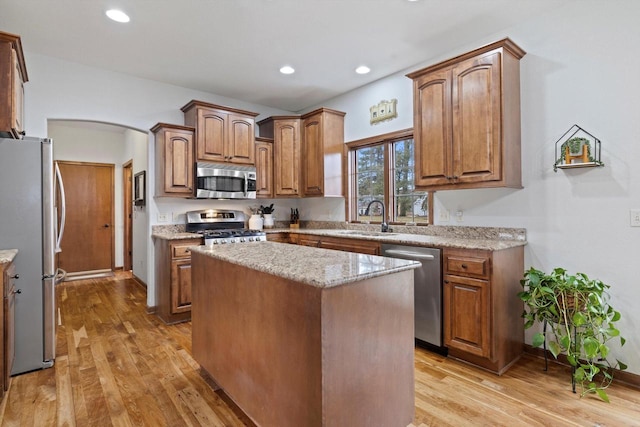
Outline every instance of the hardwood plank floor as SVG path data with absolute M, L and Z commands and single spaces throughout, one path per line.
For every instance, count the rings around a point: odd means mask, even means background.
M 166 326 L 156 316 L 146 314 L 146 289 L 120 274 L 113 278 L 85 280 L 58 285 L 57 294 L 61 322 L 57 334 L 57 356 L 54 368 L 13 377 L 11 388 L 0 406 L 1 426 L 253 426 L 251 422 L 227 396 L 205 376 L 191 356 L 191 323 Z M 615 384 L 609 389 L 610 405 L 588 396 L 583 399 L 571 392 L 569 368 L 551 362 L 549 372 L 543 372 L 543 361 L 528 354 L 501 377 L 421 349 L 415 349 L 415 417 L 411 427 L 448 426 L 640 426 L 640 391 L 622 384 Z

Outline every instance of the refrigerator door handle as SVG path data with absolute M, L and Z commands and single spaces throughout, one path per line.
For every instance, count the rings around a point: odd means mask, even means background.
M 58 234 L 56 238 L 55 252 L 58 253 L 62 251 L 60 246 L 62 237 L 63 237 L 66 219 L 66 198 L 65 194 L 64 185 L 58 163 L 56 161 L 55 166 L 56 177 L 61 198 L 61 211 L 60 226 Z

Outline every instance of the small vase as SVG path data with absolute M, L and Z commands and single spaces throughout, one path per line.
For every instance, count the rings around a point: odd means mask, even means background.
M 274 221 L 273 214 L 263 214 L 264 218 L 263 224 L 265 229 L 269 229 L 274 227 Z
M 250 216 L 248 227 L 249 225 L 249 229 L 254 230 L 262 230 L 263 228 L 263 220 L 261 216 L 256 214 Z

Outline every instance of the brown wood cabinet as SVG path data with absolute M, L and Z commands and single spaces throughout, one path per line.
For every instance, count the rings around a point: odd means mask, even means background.
M 194 173 L 193 146 L 194 128 L 163 123 L 157 123 L 151 130 L 155 136 L 156 158 L 156 196 L 163 197 L 191 197 L 194 192 Z
M 20 37 L 9 33 L 0 32 L 0 137 L 16 138 L 20 138 L 25 135 L 24 126 L 24 83 L 28 81 L 28 77 L 22 49 Z
M 522 354 L 524 342 L 524 324 L 521 317 L 523 306 L 517 295 L 520 290 L 519 281 L 524 270 L 523 246 L 497 251 L 457 249 L 443 249 L 443 271 L 444 289 L 443 308 L 444 344 L 448 347 L 449 355 L 470 362 L 499 374 L 507 370 Z
M 521 188 L 520 109 L 520 92 L 519 61 L 526 53 L 508 38 L 460 56 L 409 74 L 414 86 L 414 126 L 416 187 L 432 190 L 461 188 L 502 187 Z
M 327 236 L 293 233 L 290 236 L 288 243 L 292 243 L 300 245 L 358 253 L 373 255 L 380 255 L 380 244 L 374 241 Z
M 172 240 L 155 239 L 156 258 L 156 270 L 157 314 L 165 323 L 170 324 L 190 320 L 191 316 L 191 261 L 189 248 L 202 244 L 201 239 Z
M 259 133 L 261 137 L 272 138 L 274 142 L 273 165 L 274 197 L 300 197 L 300 157 L 301 149 L 300 116 L 273 116 L 258 122 L 259 128 Z
M 211 162 L 227 162 L 251 165 L 255 165 L 255 117 L 259 114 L 251 112 L 193 100 L 181 108 L 184 114 L 184 125 L 195 127 L 196 131 L 195 140 L 195 149 L 196 161 Z
M 281 232 L 283 233 L 267 233 L 267 240 L 269 241 L 285 243 L 292 243 L 291 239 L 290 238 L 290 234 L 286 232 Z
M 0 362 L 2 369 L 0 372 L 0 396 L 9 389 L 11 372 L 15 356 L 15 296 L 17 292 L 15 281 L 18 277 L 16 273 L 15 264 L 11 262 L 4 265 L 4 269 L 2 273 L 3 283 L 3 303 L 1 308 L 2 312 L 0 318 L 0 331 L 2 331 L 2 339 L 0 343 L 0 349 L 2 356 Z
M 302 148 L 301 152 L 302 186 L 301 190 L 302 196 L 344 196 L 343 181 L 342 181 L 344 138 L 344 119 L 345 113 L 325 108 L 321 108 L 301 116 L 302 122 Z
M 273 177 L 273 171 L 274 167 L 273 162 L 273 140 L 271 139 L 258 137 L 255 140 L 255 162 L 257 175 L 256 184 L 256 198 L 273 198 L 274 194 Z

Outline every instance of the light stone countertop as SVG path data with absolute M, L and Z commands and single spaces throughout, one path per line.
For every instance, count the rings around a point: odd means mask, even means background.
M 417 234 L 399 233 L 392 232 L 388 233 L 338 229 L 269 229 L 271 230 L 264 230 L 268 233 L 276 233 L 281 232 L 357 239 L 375 241 L 382 243 L 419 246 L 426 247 L 471 249 L 497 251 L 525 245 L 527 244 L 526 240 L 504 240 L 438 236 Z
M 152 232 L 152 238 L 167 240 L 177 240 L 198 239 L 202 239 L 203 236 L 201 234 L 184 232 Z
M 17 255 L 18 251 L 17 249 L 9 249 L 7 250 L 0 250 L 0 264 L 3 264 L 12 262 L 16 255 Z
M 272 242 L 256 242 L 250 243 L 225 245 L 212 247 L 204 246 L 191 247 L 192 251 L 235 264 L 320 288 L 329 288 L 402 271 L 413 269 L 421 266 L 419 262 L 369 255 Z

